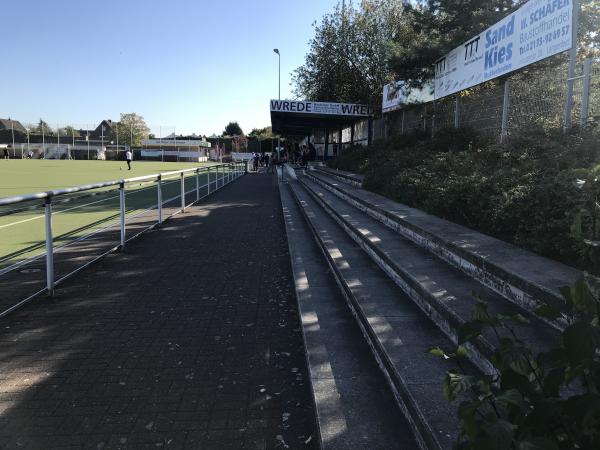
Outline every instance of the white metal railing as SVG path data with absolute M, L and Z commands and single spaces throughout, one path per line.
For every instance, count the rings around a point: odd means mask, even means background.
M 0 207 L 20 204 L 37 200 L 44 200 L 45 240 L 45 250 L 44 254 L 32 257 L 26 261 L 21 261 L 0 271 L 0 277 L 24 266 L 45 256 L 45 266 L 46 276 L 45 287 L 21 300 L 0 312 L 1 317 L 22 306 L 41 294 L 46 293 L 52 296 L 57 285 L 106 255 L 116 250 L 125 248 L 127 242 L 137 237 L 146 231 L 160 225 L 169 218 L 184 211 L 190 206 L 243 175 L 247 170 L 247 162 L 232 162 L 232 163 L 186 169 L 126 179 L 110 181 L 18 196 L 0 198 Z M 52 221 L 53 213 L 53 203 L 61 203 L 67 200 L 58 201 L 54 200 L 71 194 L 112 187 L 118 187 L 119 193 L 119 225 L 120 235 L 119 244 L 102 253 L 85 264 L 66 274 L 57 280 L 55 276 L 55 264 L 54 259 L 55 253 L 70 244 L 65 245 L 57 249 L 54 244 Z M 156 205 L 144 210 L 140 214 L 154 209 L 158 212 L 156 221 L 133 236 L 127 237 L 127 227 L 126 186 L 139 182 L 146 183 L 156 182 Z M 180 187 L 180 193 L 174 197 L 167 199 L 163 199 L 163 180 L 178 175 Z M 181 197 L 180 207 L 169 215 L 164 217 L 164 206 Z M 74 242 L 80 242 L 91 235 L 115 226 L 114 222 L 99 230 L 76 239 Z M 190 190 L 186 190 L 186 175 L 195 177 L 195 186 Z M 186 196 L 195 193 L 195 199 L 191 202 L 186 204 Z M 201 186 L 200 175 L 206 175 L 206 183 Z M 21 212 L 29 208 L 17 208 L 13 212 Z

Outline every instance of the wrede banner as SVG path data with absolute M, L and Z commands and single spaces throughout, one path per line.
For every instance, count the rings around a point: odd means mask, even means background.
M 274 100 L 270 100 L 270 108 L 271 112 L 280 112 L 310 114 L 324 115 L 355 116 L 368 117 L 373 115 L 375 111 L 373 107 L 366 105 L 343 103 L 317 102 L 307 101 Z
M 531 0 L 516 11 L 438 60 L 435 67 L 435 98 L 441 98 L 501 76 L 543 59 L 570 49 L 573 41 L 573 0 Z

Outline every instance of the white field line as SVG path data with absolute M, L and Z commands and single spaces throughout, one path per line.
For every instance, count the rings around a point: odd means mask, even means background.
M 52 215 L 56 215 L 77 209 L 93 205 L 99 203 L 107 201 L 113 199 L 119 198 L 118 195 L 96 201 L 76 206 L 62 210 L 57 211 L 53 211 Z M 40 219 L 46 216 L 43 214 L 41 214 L 36 216 L 26 219 L 19 221 L 8 223 L 9 224 L 0 225 L 0 229 L 1 229 Z M 126 196 L 135 194 L 153 188 L 151 186 L 139 189 L 126 193 Z M 177 180 L 173 180 L 175 181 L 165 183 L 164 186 L 177 182 Z

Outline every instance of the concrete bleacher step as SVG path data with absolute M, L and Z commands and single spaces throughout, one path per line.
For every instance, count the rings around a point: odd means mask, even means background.
M 366 449 L 417 448 L 416 444 L 406 420 L 399 410 L 359 328 L 347 307 L 344 299 L 319 249 L 286 185 L 280 183 L 280 191 L 291 261 L 303 332 L 307 359 L 322 449 Z
M 419 447 L 425 449 L 442 449 L 451 448 L 458 431 L 458 420 L 456 416 L 456 405 L 448 403 L 443 396 L 442 382 L 447 371 L 455 368 L 455 362 L 433 357 L 426 352 L 431 347 L 453 348 L 453 343 L 417 306 L 365 253 L 346 232 L 299 182 L 291 181 L 289 185 L 292 193 L 305 220 L 327 262 L 344 298 L 387 381 L 393 395 L 409 423 Z M 465 360 L 464 367 L 468 373 L 477 373 L 477 367 Z
M 334 178 L 338 180 L 349 184 L 357 187 L 361 187 L 364 179 L 364 175 L 335 169 L 328 168 L 327 166 L 313 166 L 313 169 L 326 175 Z
M 536 352 L 547 349 L 559 340 L 558 331 L 537 317 L 521 308 L 458 269 L 399 235 L 365 213 L 356 208 L 305 176 L 300 176 L 299 180 L 314 201 L 318 203 L 407 295 L 456 343 L 457 329 L 471 318 L 475 300 L 472 293 L 476 293 L 482 300 L 488 303 L 488 309 L 492 314 L 499 313 L 507 316 L 521 314 L 531 322 L 528 326 L 516 328 L 519 337 L 527 341 Z M 474 342 L 470 349 L 470 358 L 483 371 L 489 373 L 493 372 L 490 360 L 497 342 L 494 333 L 490 332 Z
M 580 271 L 560 263 L 553 261 L 494 238 L 396 202 L 380 195 L 364 190 L 349 183 L 342 182 L 322 170 L 306 171 L 306 176 L 356 208 L 382 223 L 389 228 L 457 268 L 526 310 L 533 311 L 542 303 L 548 303 L 559 309 L 564 308 L 564 301 L 559 291 L 560 287 L 572 284 L 583 275 Z M 564 320 L 548 322 L 557 329 L 562 329 L 565 324 Z

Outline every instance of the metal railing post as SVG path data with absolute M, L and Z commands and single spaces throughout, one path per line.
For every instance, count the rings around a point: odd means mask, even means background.
M 181 198 L 181 211 L 184 212 L 185 210 L 185 185 L 184 174 L 182 171 L 180 174 Z
M 211 190 L 210 189 L 210 167 L 208 167 L 207 170 L 207 195 L 210 195 Z
M 54 296 L 54 287 L 55 275 L 54 270 L 53 247 L 52 220 L 52 197 L 50 196 L 45 199 L 45 220 L 46 254 L 46 275 L 48 296 Z
M 157 181 L 157 197 L 158 219 L 158 224 L 161 225 L 163 221 L 162 216 L 162 185 L 161 187 L 162 181 L 162 177 L 163 176 L 159 175 Z
M 219 174 L 219 166 L 220 168 L 219 164 L 216 168 L 216 190 L 220 189 L 219 188 L 219 179 L 220 181 Z
M 200 200 L 199 183 L 199 169 L 196 169 L 196 200 L 197 202 Z
M 122 249 L 125 248 L 126 240 L 126 223 L 125 210 L 126 212 L 125 203 L 125 183 L 121 182 L 119 186 L 120 210 L 120 244 Z

